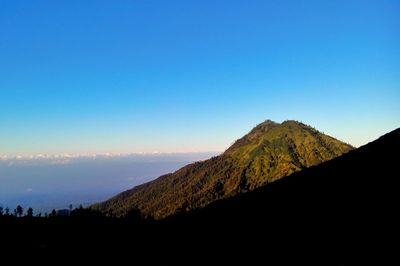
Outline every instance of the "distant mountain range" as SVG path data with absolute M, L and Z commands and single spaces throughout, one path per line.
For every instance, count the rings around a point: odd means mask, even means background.
M 113 216 L 123 216 L 133 210 L 139 210 L 145 216 L 149 216 L 159 219 L 172 215 L 204 207 L 215 201 L 253 190 L 299 171 L 332 159 L 352 150 L 352 146 L 324 134 L 311 127 L 297 121 L 288 121 L 278 123 L 268 120 L 254 127 L 247 135 L 237 141 L 221 155 L 208 160 L 190 164 L 171 174 L 164 175 L 153 181 L 136 187 L 120 194 L 103 203 L 93 205 L 92 208 Z

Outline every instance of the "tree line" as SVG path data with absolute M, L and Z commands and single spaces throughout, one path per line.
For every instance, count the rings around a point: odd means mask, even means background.
M 9 207 L 3 208 L 4 207 L 0 206 L 0 216 L 8 216 L 21 217 L 25 216 L 26 217 L 33 217 L 33 210 L 32 208 L 28 208 L 26 212 L 24 214 L 24 208 L 20 205 L 18 205 L 12 212 Z M 41 217 L 41 214 L 40 215 Z
M 43 215 L 40 211 L 35 216 L 34 213 L 33 208 L 30 207 L 25 210 L 21 205 L 17 205 L 15 209 L 12 210 L 8 207 L 6 207 L 0 206 L 0 217 L 19 217 L 17 218 L 26 217 L 39 217 L 37 218 L 44 217 L 69 216 L 83 211 L 86 210 L 86 213 L 88 209 L 84 209 L 82 205 L 81 205 L 77 208 L 73 209 L 72 203 L 70 206 L 69 204 L 69 209 L 65 209 L 61 210 L 64 214 L 60 216 L 56 209 L 54 209 L 49 213 L 45 212 Z M 65 214 L 66 210 L 67 214 Z
M 46 212 L 43 214 L 39 212 L 35 214 L 33 208 L 30 207 L 25 210 L 21 205 L 17 205 L 15 209 L 12 210 L 8 207 L 4 208 L 0 205 L 0 218 L 40 218 L 69 217 L 83 219 L 94 219 L 92 218 L 99 219 L 99 218 L 112 219 L 123 218 L 131 220 L 152 220 L 152 217 L 144 217 L 140 211 L 136 209 L 131 210 L 127 212 L 123 215 L 118 217 L 110 213 L 103 213 L 100 211 L 89 208 L 85 208 L 81 205 L 74 209 L 71 203 L 68 209 L 60 209 L 58 210 L 54 209 L 49 213 Z

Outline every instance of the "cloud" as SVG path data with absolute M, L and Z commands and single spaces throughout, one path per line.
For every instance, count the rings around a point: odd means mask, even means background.
M 28 193 L 29 193 L 33 191 L 33 189 L 32 188 L 28 188 L 24 191 Z
M 49 164 L 52 165 L 65 165 L 71 163 L 71 160 L 67 159 L 63 160 L 60 160 L 52 161 L 51 160 Z

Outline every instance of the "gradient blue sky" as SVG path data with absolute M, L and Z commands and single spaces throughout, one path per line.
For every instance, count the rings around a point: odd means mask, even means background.
M 44 153 L 121 152 L 158 151 L 164 152 L 183 151 L 222 151 L 257 124 L 266 119 L 281 121 L 288 119 L 300 120 L 324 132 L 357 146 L 368 142 L 400 126 L 400 1 L 294 1 L 223 1 L 219 0 L 207 1 L 39 1 L 0 0 L 0 154 L 5 155 Z

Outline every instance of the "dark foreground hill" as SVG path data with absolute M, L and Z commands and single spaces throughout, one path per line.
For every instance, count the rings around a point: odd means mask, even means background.
M 206 206 L 210 203 L 220 199 L 231 197 L 240 193 L 250 191 L 298 171 L 334 158 L 353 149 L 351 146 L 324 134 L 304 124 L 294 121 L 286 121 L 281 124 L 268 120 L 254 127 L 247 135 L 237 141 L 225 152 L 221 155 L 202 162 L 197 162 L 184 167 L 172 174 L 165 175 L 151 182 L 141 185 L 122 193 L 107 201 L 93 206 L 92 208 L 110 215 L 122 216 L 134 209 L 138 209 L 145 215 L 160 219 L 176 213 L 188 211 Z
M 249 244 L 252 249 L 268 253 L 268 248 L 274 250 L 278 247 L 284 249 L 305 251 L 302 255 L 322 254 L 326 257 L 356 255 L 360 258 L 376 255 L 383 251 L 394 254 L 398 254 L 399 225 L 400 193 L 398 182 L 400 175 L 399 165 L 400 137 L 400 129 L 396 129 L 375 141 L 332 160 L 291 175 L 252 192 L 216 202 L 200 210 L 167 218 L 164 222 L 176 227 L 193 225 L 188 232 L 198 232 L 197 237 L 202 238 L 202 234 L 210 235 L 209 229 L 225 243 L 231 243 L 234 250 L 240 250 L 233 242 L 247 250 Z M 261 246 L 255 245 L 255 241 L 261 241 Z
M 399 172 L 400 128 L 375 141 L 332 160 L 296 173 L 250 192 L 215 202 L 202 209 L 172 216 L 161 221 L 141 220 L 138 213 L 131 213 L 131 219 L 114 219 L 93 215 L 89 209 L 86 214 L 68 218 L 38 219 L 0 219 L 3 230 L 0 249 L 7 255 L 6 250 L 31 251 L 44 255 L 56 254 L 63 259 L 80 254 L 94 260 L 102 260 L 106 258 L 114 260 L 127 259 L 133 264 L 159 262 L 163 265 L 176 263 L 212 265 L 218 263 L 225 265 L 229 263 L 264 264 L 272 260 L 284 263 L 288 260 L 316 262 L 320 265 L 332 264 L 344 266 L 350 257 L 353 265 L 372 258 L 378 259 L 381 266 L 389 258 L 392 265 L 397 263 L 391 260 L 398 258 L 399 221 L 398 217 L 400 197 L 398 182 Z

